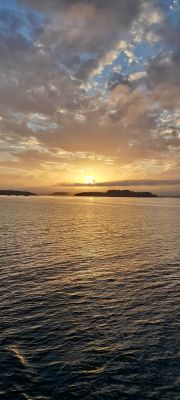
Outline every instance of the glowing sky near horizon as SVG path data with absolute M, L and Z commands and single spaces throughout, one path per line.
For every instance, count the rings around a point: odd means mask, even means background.
M 160 193 L 180 193 L 180 89 L 180 1 L 176 0 L 85 0 L 0 0 L 0 188 L 27 188 L 40 191 L 60 190 L 67 186 L 75 189 L 81 185 L 101 186 L 116 187 L 125 185 L 131 188 L 151 188 Z

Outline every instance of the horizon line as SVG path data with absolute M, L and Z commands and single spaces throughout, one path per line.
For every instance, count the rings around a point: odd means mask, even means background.
M 180 185 L 180 179 L 164 179 L 158 180 L 152 179 L 146 180 L 148 179 L 144 179 L 140 180 L 131 180 L 111 181 L 98 182 L 88 183 L 82 183 L 78 182 L 74 183 L 67 183 L 65 182 L 59 183 L 54 187 L 70 187 L 74 188 L 79 187 L 88 187 L 86 188 L 95 187 L 115 187 L 126 186 L 124 187 L 133 186 L 175 186 Z

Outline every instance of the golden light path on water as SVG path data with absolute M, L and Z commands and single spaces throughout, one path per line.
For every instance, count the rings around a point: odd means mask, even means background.
M 0 281 L 1 285 L 0 300 L 1 332 L 0 368 L 3 381 L 0 390 L 0 397 L 4 400 L 20 399 L 36 400 L 71 399 L 104 400 L 178 400 L 179 392 L 179 363 L 178 354 L 180 346 L 179 339 L 179 273 L 180 261 L 179 242 L 180 220 L 180 199 L 84 198 L 69 197 L 0 198 L 1 229 L 0 234 Z

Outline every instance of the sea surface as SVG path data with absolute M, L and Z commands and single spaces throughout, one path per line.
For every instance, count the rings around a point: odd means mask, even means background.
M 143 199 L 121 198 L 31 197 L 26 198 L 0 197 L 0 400 L 112 400 L 180 400 L 180 331 L 179 327 L 180 315 L 179 287 L 180 279 L 180 199 L 147 198 Z

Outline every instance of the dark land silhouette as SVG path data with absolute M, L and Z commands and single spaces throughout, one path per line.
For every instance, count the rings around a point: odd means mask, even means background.
M 109 190 L 106 192 L 86 192 L 76 193 L 75 196 L 86 196 L 103 197 L 158 197 L 157 195 L 153 194 L 150 192 L 138 192 L 127 190 Z
M 34 196 L 37 194 L 28 191 L 24 191 L 12 190 L 0 190 L 0 195 L 15 196 Z
M 150 198 L 158 197 L 157 195 L 150 192 L 138 192 L 127 190 L 109 190 L 105 192 L 93 191 L 76 193 L 75 196 L 104 197 L 152 197 Z M 34 196 L 41 195 L 28 191 L 14 190 L 8 189 L 10 190 L 2 190 L 1 188 L 0 192 L 0 196 Z M 64 191 L 60 192 L 55 192 L 49 195 L 52 196 L 67 196 L 71 194 L 69 193 Z

